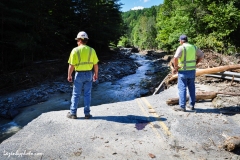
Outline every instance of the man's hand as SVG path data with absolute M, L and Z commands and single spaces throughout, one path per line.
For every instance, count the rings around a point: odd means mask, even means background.
M 173 59 L 174 63 L 174 66 L 173 64 L 174 68 L 172 71 L 172 74 L 176 74 L 177 73 L 179 68 L 180 68 L 178 65 L 178 58 L 173 57 L 175 58 Z
M 93 81 L 94 83 L 98 78 L 98 64 L 96 64 L 93 66 L 94 70 Z
M 175 68 L 172 70 L 172 74 L 176 74 L 178 72 L 178 68 Z
M 72 75 L 73 69 L 74 71 L 74 66 L 70 64 L 69 65 L 68 72 L 68 76 L 67 80 L 70 82 L 73 82 Z
M 72 80 L 72 76 L 68 76 L 67 80 L 70 82 L 74 82 Z
M 95 82 L 98 78 L 98 77 L 95 73 L 93 76 L 93 82 Z

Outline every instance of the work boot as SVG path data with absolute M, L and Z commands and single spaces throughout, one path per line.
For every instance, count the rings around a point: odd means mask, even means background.
M 186 107 L 190 110 L 194 110 L 195 109 L 194 106 L 189 105 Z
M 173 110 L 176 111 L 181 111 L 185 112 L 186 110 L 186 108 L 183 108 L 179 106 L 173 107 Z
M 73 119 L 77 119 L 77 116 L 75 115 L 73 115 L 69 112 L 68 111 L 67 118 Z
M 85 115 L 85 119 L 89 119 L 92 118 L 92 115 L 88 114 L 90 115 Z

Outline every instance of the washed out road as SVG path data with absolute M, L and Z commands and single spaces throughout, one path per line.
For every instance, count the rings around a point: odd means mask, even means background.
M 134 159 L 171 159 L 182 159 L 186 160 L 199 159 L 212 159 L 216 160 L 229 159 L 239 159 L 239 155 L 235 153 L 226 151 L 221 148 L 223 141 L 229 136 L 239 135 L 240 131 L 240 124 L 239 117 L 235 115 L 231 116 L 220 114 L 219 110 L 213 108 L 211 101 L 198 102 L 195 111 L 179 112 L 173 111 L 171 107 L 166 104 L 166 99 L 177 96 L 177 87 L 173 86 L 157 95 L 139 98 L 129 101 L 92 106 L 92 110 L 93 118 L 88 120 L 83 118 L 83 108 L 78 108 L 78 119 L 68 119 L 66 116 L 68 110 L 55 111 L 44 113 L 39 116 L 14 135 L 0 144 L 0 159 L 36 159 Z M 213 89 L 208 86 L 202 85 L 197 85 L 197 91 Z M 66 105 L 67 108 L 69 104 L 64 103 L 64 99 L 60 100 L 54 105 Z M 41 105 L 54 104 L 48 101 Z

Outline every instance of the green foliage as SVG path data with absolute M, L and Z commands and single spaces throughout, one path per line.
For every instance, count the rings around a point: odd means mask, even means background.
M 127 45 L 131 45 L 132 46 L 137 47 L 140 49 L 155 49 L 157 48 L 157 44 L 155 40 L 156 38 L 157 33 L 156 26 L 156 17 L 159 6 L 154 6 L 150 8 L 146 8 L 142 10 L 133 10 L 126 12 L 122 13 L 123 20 L 124 22 L 127 26 L 127 31 L 125 37 L 128 41 Z
M 76 46 L 76 42 L 74 39 L 79 31 L 86 31 L 90 38 L 89 45 L 95 48 L 98 54 L 102 51 L 109 48 L 110 44 L 116 46 L 121 36 L 125 34 L 123 21 L 121 16 L 119 0 L 57 0 L 34 0 L 36 1 L 28 0 L 17 1 L 13 0 L 4 0 L 0 2 L 1 36 L 0 44 L 1 52 L 0 65 L 2 70 L 0 72 L 3 72 L 25 66 L 39 60 L 58 59 L 62 57 L 67 58 L 72 48 Z
M 157 18 L 158 21 L 157 26 L 158 31 L 157 39 L 156 39 L 160 48 L 170 51 L 176 48 L 178 44 L 178 39 L 181 34 L 185 34 L 189 36 L 194 35 L 194 20 L 193 18 L 189 16 L 193 11 L 192 11 L 194 6 L 190 5 L 186 6 L 181 6 L 181 4 L 177 3 L 179 1 L 174 1 L 172 2 L 168 2 L 167 6 L 171 6 L 171 13 L 170 11 L 169 13 L 170 9 L 165 6 L 161 8 Z M 169 4 L 172 3 L 171 5 Z
M 234 7 L 233 2 L 229 2 L 228 4 L 224 4 L 224 3 L 217 4 L 214 2 L 208 6 L 208 10 L 210 13 L 205 15 L 203 18 L 203 21 L 207 23 L 207 28 L 211 29 L 211 30 L 216 32 L 218 35 L 218 39 L 222 40 L 226 37 L 232 32 L 236 29 L 239 24 L 240 16 L 240 11 L 236 8 Z
M 219 52 L 229 53 L 229 46 L 233 46 L 237 49 L 240 45 L 239 42 L 240 38 L 235 35 L 240 34 L 240 3 L 236 0 L 225 1 L 225 0 L 214 1 L 204 0 L 189 0 L 185 1 L 177 0 L 165 0 L 163 6 L 162 4 L 157 15 L 157 22 L 156 26 L 158 31 L 156 40 L 160 48 L 170 51 L 171 50 L 175 50 L 178 45 L 178 38 L 181 34 L 185 34 L 188 36 L 191 43 L 196 43 L 199 47 L 212 49 Z
M 222 49 L 224 46 L 223 42 L 219 41 L 217 38 L 216 34 L 212 33 L 208 35 L 201 34 L 203 35 L 199 35 L 195 38 L 196 44 L 197 46 L 201 48 L 211 49 L 217 51 L 218 49 L 218 51 L 222 50 Z
M 121 40 L 118 42 L 118 46 L 122 46 L 120 47 L 125 46 L 131 46 L 131 45 L 128 38 L 123 36 L 119 39 Z

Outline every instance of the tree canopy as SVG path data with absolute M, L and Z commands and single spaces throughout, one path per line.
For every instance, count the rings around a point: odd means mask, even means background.
M 0 60 L 1 72 L 5 72 L 9 70 L 14 69 L 28 65 L 36 61 L 42 60 L 55 59 L 63 57 L 68 57 L 72 48 L 76 46 L 76 42 L 74 39 L 79 31 L 86 31 L 89 37 L 89 41 L 88 45 L 94 47 L 99 55 L 103 50 L 108 49 L 110 43 L 116 45 L 120 37 L 124 32 L 124 27 L 120 11 L 121 5 L 118 0 L 52 0 L 51 1 L 47 0 L 23 0 L 19 1 L 11 0 L 3 0 L 0 2 L 1 34 L 1 39 L 0 43 L 1 49 L 1 55 Z
M 240 39 L 238 35 L 240 32 L 240 2 L 236 0 L 185 0 L 186 1 L 178 0 L 164 0 L 164 3 L 153 7 L 135 11 L 133 10 L 122 13 L 123 20 L 128 26 L 127 34 L 121 38 L 119 45 L 126 45 L 138 47 L 141 49 L 161 49 L 169 51 L 174 50 L 179 44 L 178 39 L 181 34 L 186 34 L 189 38 L 190 42 L 195 44 L 202 49 L 208 49 L 227 54 L 235 53 L 239 51 L 240 43 L 239 44 Z

